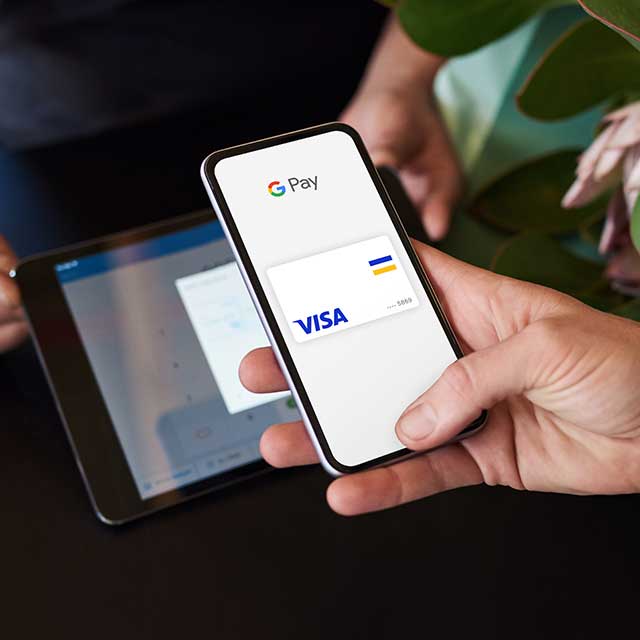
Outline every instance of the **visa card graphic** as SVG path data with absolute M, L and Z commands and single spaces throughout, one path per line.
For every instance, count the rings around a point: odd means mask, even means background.
M 419 303 L 388 236 L 374 238 L 269 268 L 267 274 L 290 329 L 297 342 L 305 342 L 417 307 Z

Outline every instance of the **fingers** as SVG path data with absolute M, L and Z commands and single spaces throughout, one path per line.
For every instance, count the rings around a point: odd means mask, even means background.
M 500 276 L 487 270 L 468 264 L 450 256 L 435 248 L 414 240 L 412 242 L 416 252 L 430 279 L 437 289 L 439 294 L 450 296 L 451 301 L 455 303 L 457 297 L 468 298 L 468 291 L 472 290 L 480 297 L 487 295 L 492 291 L 499 281 L 507 280 L 504 276 Z M 450 311 L 455 316 L 457 308 L 454 303 Z
M 468 304 L 458 304 L 467 301 L 469 289 L 482 300 L 490 299 L 494 284 L 503 278 L 492 273 L 464 263 L 441 252 L 418 242 L 414 242 L 414 247 L 432 280 L 439 294 L 443 294 L 443 301 L 455 328 L 466 342 L 476 348 L 480 346 L 472 340 L 465 329 L 470 317 Z M 261 348 L 250 352 L 242 361 L 239 368 L 240 378 L 244 386 L 252 392 L 263 393 L 286 390 L 288 385 L 270 348 Z M 475 309 L 476 316 L 480 311 Z
M 442 449 L 410 459 L 394 465 L 339 478 L 332 483 L 327 492 L 327 499 L 332 509 L 342 515 L 350 516 L 389 508 L 451 489 L 481 483 L 482 479 L 481 471 L 469 453 L 459 445 L 452 445 Z
M 435 241 L 442 240 L 449 228 L 450 222 L 455 206 L 462 196 L 463 188 L 462 173 L 445 140 L 437 144 L 429 145 L 415 161 L 400 171 L 400 177 L 407 193 L 418 208 L 422 222 L 430 238 Z
M 255 349 L 247 354 L 240 363 L 239 370 L 239 376 L 242 383 L 248 390 L 257 393 L 265 393 L 281 391 L 288 389 L 288 385 L 276 360 L 273 351 L 270 347 L 264 347 Z
M 5 307 L 4 311 L 9 310 L 16 310 L 20 307 L 21 301 L 19 290 L 16 282 L 9 277 L 9 272 L 16 266 L 18 259 L 11 247 L 4 236 L 0 235 L 0 306 Z M 3 319 L 2 310 L 0 307 L 0 321 Z
M 28 329 L 21 306 L 21 296 L 16 282 L 10 278 L 8 274 L 17 264 L 17 257 L 4 237 L 0 235 L 0 353 L 15 347 L 27 336 Z
M 442 240 L 446 235 L 449 229 L 454 205 L 452 201 L 451 194 L 441 192 L 430 196 L 421 211 L 422 221 L 429 238 L 436 242 Z
M 327 493 L 327 499 L 332 509 L 342 515 L 353 515 L 385 509 L 455 488 L 477 484 L 483 481 L 481 471 L 469 452 L 459 445 L 452 445 L 428 454 L 424 454 L 398 464 L 340 478 L 331 484 Z M 301 421 L 274 425 L 266 430 L 262 437 L 260 445 L 262 455 L 270 465 L 280 468 L 318 463 L 318 457 Z
M 463 183 L 462 171 L 445 125 L 437 107 L 431 98 L 426 98 L 423 90 L 396 91 L 387 90 L 359 93 L 343 114 L 341 119 L 359 131 L 375 164 L 379 166 L 385 165 L 398 169 L 403 183 L 411 199 L 419 210 L 427 232 L 432 239 L 439 240 L 446 234 L 455 204 L 462 195 Z
M 28 334 L 28 328 L 26 322 L 19 321 L 9 323 L 0 325 L 0 353 L 7 351 L 17 346 L 25 339 Z
M 458 445 L 453 445 L 391 466 L 343 477 L 333 482 L 327 491 L 327 499 L 332 509 L 341 515 L 352 515 L 385 509 L 451 489 L 480 483 L 483 479 L 479 468 L 468 451 Z M 262 455 L 270 465 L 280 468 L 318 463 L 318 457 L 301 421 L 270 426 L 263 434 L 260 445 Z
M 6 273 L 0 272 L 0 321 L 4 320 L 6 316 L 11 316 L 6 319 L 15 320 L 22 317 L 20 306 L 21 304 L 21 296 L 16 282 L 9 277 Z
M 265 431 L 261 439 L 260 448 L 262 455 L 270 465 L 280 468 L 312 464 L 319 461 L 311 441 L 302 422 L 298 421 L 289 423 L 277 424 L 270 427 Z
M 420 212 L 423 224 L 430 238 L 434 241 L 442 240 L 448 232 L 452 216 L 456 205 L 462 196 L 463 186 L 462 188 L 461 172 L 454 158 L 450 158 L 443 169 L 432 170 L 428 178 L 429 188 Z
M 0 271 L 6 273 L 12 270 L 16 265 L 18 261 L 17 257 L 13 250 L 4 236 L 0 235 Z
M 458 360 L 447 368 L 437 381 L 408 408 L 398 421 L 396 431 L 399 438 L 407 447 L 417 450 L 429 449 L 446 443 L 477 418 L 484 409 L 488 409 L 507 397 L 523 393 L 530 385 L 533 379 L 533 367 L 540 348 L 538 341 L 531 338 L 523 331 L 495 345 L 473 353 Z
M 464 189 L 463 173 L 443 122 L 434 106 L 433 120 L 437 123 L 430 127 L 430 135 L 425 144 L 425 148 L 420 158 L 415 164 L 422 167 L 424 171 L 423 178 L 426 184 L 426 193 L 419 203 L 421 216 L 424 226 L 430 238 L 435 241 L 441 240 L 447 233 L 450 225 L 450 221 L 456 205 L 462 197 Z
M 19 290 L 16 282 L 10 278 L 8 274 L 16 265 L 18 260 L 16 255 L 4 236 L 0 235 L 0 306 L 4 306 L 4 312 L 17 310 L 20 307 L 21 301 Z M 3 321 L 3 309 L 0 307 L 0 321 Z M 8 318 L 11 320 L 19 318 Z

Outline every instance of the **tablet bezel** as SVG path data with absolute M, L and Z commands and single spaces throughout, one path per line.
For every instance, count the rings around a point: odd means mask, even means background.
M 32 336 L 69 439 L 94 510 L 101 521 L 108 524 L 120 524 L 265 472 L 270 468 L 264 461 L 260 460 L 146 499 L 141 498 L 84 347 L 55 271 L 55 265 L 94 254 L 112 250 L 215 221 L 215 213 L 207 210 L 30 257 L 19 263 L 14 275 L 20 288 Z

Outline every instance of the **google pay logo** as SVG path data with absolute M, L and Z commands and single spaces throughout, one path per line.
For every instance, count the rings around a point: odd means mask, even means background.
M 268 193 L 274 197 L 278 197 L 283 196 L 286 192 L 286 188 L 283 184 L 282 186 L 279 181 L 275 180 L 268 184 Z
M 310 190 L 318 191 L 318 176 L 314 176 L 312 177 L 305 177 L 301 178 L 293 177 L 287 179 L 289 190 L 293 193 L 302 190 Z M 277 197 L 281 197 L 287 192 L 287 188 L 276 179 L 268 184 L 268 193 L 272 196 Z

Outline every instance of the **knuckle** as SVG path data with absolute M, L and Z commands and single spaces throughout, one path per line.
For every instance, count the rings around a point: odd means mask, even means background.
M 441 379 L 450 391 L 458 398 L 462 400 L 472 395 L 474 384 L 472 373 L 469 365 L 468 356 L 463 358 L 448 366 Z
M 546 349 L 562 346 L 566 339 L 566 335 L 567 323 L 564 318 L 556 317 L 548 317 L 535 322 L 527 327 L 526 331 L 529 338 L 537 345 Z

